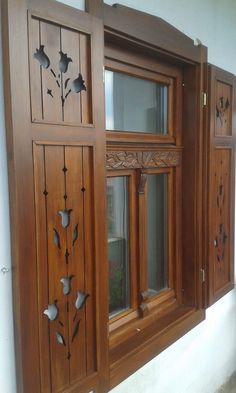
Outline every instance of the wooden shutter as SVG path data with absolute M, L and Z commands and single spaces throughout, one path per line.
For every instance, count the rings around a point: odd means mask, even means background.
M 208 119 L 209 133 L 208 158 L 208 185 L 209 189 L 208 198 L 208 283 L 207 304 L 210 305 L 220 298 L 226 293 L 233 288 L 234 272 L 233 273 L 234 261 L 234 186 L 235 164 L 235 100 L 234 77 L 232 74 L 213 66 L 208 66 L 209 85 L 209 89 L 208 93 L 209 97 Z
M 106 388 L 107 352 L 107 304 L 106 273 L 103 268 L 106 255 L 104 192 L 105 187 L 104 140 L 103 55 L 103 36 L 102 23 L 88 14 L 50 0 L 28 1 L 9 0 L 5 3 L 3 19 L 4 27 L 4 58 L 6 113 L 12 218 L 11 222 L 12 236 L 15 327 L 18 378 L 18 391 L 23 393 L 90 392 L 104 392 Z

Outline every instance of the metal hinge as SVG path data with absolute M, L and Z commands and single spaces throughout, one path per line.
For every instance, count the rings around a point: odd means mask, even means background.
M 203 92 L 202 93 L 202 107 L 206 107 L 207 105 L 207 93 Z
M 201 280 L 203 284 L 206 280 L 205 269 L 202 269 L 200 270 Z

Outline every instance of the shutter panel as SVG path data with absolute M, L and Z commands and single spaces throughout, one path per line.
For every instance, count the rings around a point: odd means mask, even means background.
M 207 304 L 211 305 L 226 293 L 233 288 L 233 284 L 234 274 L 233 270 L 234 264 L 234 185 L 235 163 L 235 147 L 234 143 L 235 133 L 235 101 L 234 78 L 232 74 L 213 66 L 208 66 L 209 84 L 209 96 L 210 104 L 208 109 L 209 127 L 209 141 L 208 150 L 209 158 L 208 175 L 209 183 L 208 206 L 208 283 Z
M 13 276 L 16 344 L 19 393 L 90 392 L 104 392 L 107 388 L 107 292 L 106 275 L 99 274 L 106 257 L 105 216 L 105 166 L 103 74 L 103 33 L 102 22 L 88 14 L 50 0 L 24 1 L 9 0 L 4 6 L 4 57 L 6 110 L 12 219 L 11 223 L 14 272 Z

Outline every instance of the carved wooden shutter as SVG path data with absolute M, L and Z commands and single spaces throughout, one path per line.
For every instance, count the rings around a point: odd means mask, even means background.
M 210 100 L 209 109 L 209 156 L 208 179 L 209 183 L 208 210 L 209 223 L 208 230 L 208 305 L 212 304 L 231 289 L 233 288 L 234 245 L 234 185 L 235 163 L 235 101 L 234 78 L 232 74 L 213 66 L 208 66 L 209 80 L 209 96 Z
M 102 24 L 94 17 L 50 0 L 28 1 L 9 0 L 5 5 L 4 17 L 5 71 L 7 110 L 7 126 L 11 191 L 13 256 L 15 269 L 14 274 L 14 292 L 17 360 L 19 393 L 91 392 L 104 392 L 106 388 L 107 350 L 107 312 L 105 274 L 101 274 L 105 258 L 104 197 L 104 114 L 102 71 L 103 63 L 103 35 Z

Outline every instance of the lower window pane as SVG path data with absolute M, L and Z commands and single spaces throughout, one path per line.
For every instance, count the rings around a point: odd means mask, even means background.
M 148 240 L 147 244 L 148 248 L 148 286 L 150 295 L 155 294 L 168 287 L 167 256 L 167 178 L 168 174 L 153 174 L 147 176 L 147 213 L 148 223 L 147 227 L 148 233 Z
M 130 307 L 130 293 L 129 258 L 129 242 L 128 235 L 129 231 L 128 210 L 128 178 L 124 176 L 122 177 L 112 177 L 107 179 L 107 201 L 108 233 L 108 246 L 109 268 L 109 308 L 110 318 L 117 314 L 122 312 Z

